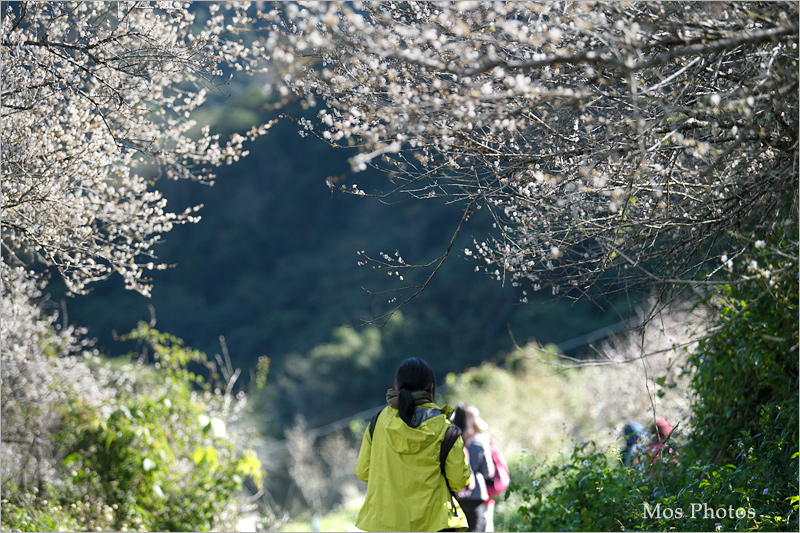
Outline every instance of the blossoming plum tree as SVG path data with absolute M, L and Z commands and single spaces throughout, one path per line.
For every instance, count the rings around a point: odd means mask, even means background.
M 225 9 L 210 4 L 204 21 L 194 11 L 170 2 L 76 3 L 25 3 L 5 5 L 0 33 L 0 60 L 3 64 L 0 145 L 2 149 L 2 219 L 4 261 L 28 253 L 57 268 L 72 291 L 83 292 L 89 284 L 119 272 L 128 287 L 148 295 L 150 288 L 145 272 L 159 267 L 152 251 L 160 236 L 177 224 L 196 220 L 196 207 L 177 213 L 168 211 L 165 200 L 149 181 L 160 176 L 213 182 L 212 168 L 235 161 L 246 154 L 243 142 L 264 134 L 270 125 L 256 125 L 245 136 L 238 134 L 223 142 L 206 127 L 197 133 L 191 115 L 222 82 L 223 69 L 262 72 L 266 54 L 263 41 L 253 34 L 244 3 Z
M 361 149 L 351 162 L 356 171 L 371 165 L 385 171 L 391 180 L 387 188 L 369 193 L 383 196 L 438 197 L 463 204 L 463 221 L 482 208 L 494 218 L 495 232 L 464 252 L 477 257 L 491 275 L 536 289 L 546 286 L 583 292 L 603 282 L 602 273 L 614 269 L 627 281 L 717 283 L 722 276 L 742 279 L 775 274 L 751 255 L 776 235 L 774 254 L 796 256 L 797 238 L 781 238 L 797 221 L 798 165 L 798 7 L 796 3 L 572 2 L 337 2 L 281 3 L 276 20 L 283 31 L 283 46 L 301 60 L 283 79 L 299 95 L 325 106 L 305 128 L 336 145 L 356 145 Z M 393 271 L 417 267 L 385 254 L 373 260 Z M 426 265 L 434 272 L 452 251 L 448 248 L 438 260 Z M 356 185 L 342 188 L 363 194 Z
M 169 2 L 4 2 L 0 30 L 0 149 L 2 257 L 0 279 L 3 316 L 0 340 L 0 366 L 2 370 L 2 448 L 4 497 L 13 498 L 15 486 L 24 494 L 26 487 L 63 482 L 60 463 L 51 443 L 70 402 L 77 402 L 99 417 L 120 400 L 108 374 L 92 368 L 96 354 L 83 338 L 84 331 L 60 324 L 55 314 L 43 312 L 44 282 L 32 266 L 38 261 L 57 270 L 73 293 L 85 292 L 92 283 L 118 273 L 128 288 L 149 295 L 148 270 L 160 268 L 153 247 L 174 225 L 196 221 L 198 206 L 172 213 L 155 185 L 156 178 L 191 179 L 213 184 L 214 168 L 234 162 L 247 154 L 244 143 L 266 133 L 271 124 L 259 124 L 224 141 L 207 128 L 198 128 L 191 115 L 213 91 L 220 89 L 228 72 L 262 73 L 265 69 L 267 44 L 247 14 L 248 4 L 194 6 Z M 217 493 L 221 500 L 236 489 L 230 486 Z M 227 390 L 224 401 L 238 404 Z

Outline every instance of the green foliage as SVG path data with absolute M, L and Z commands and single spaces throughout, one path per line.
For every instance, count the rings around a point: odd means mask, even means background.
M 686 368 L 692 370 L 693 412 L 691 429 L 681 450 L 679 466 L 655 473 L 651 469 L 623 468 L 612 452 L 597 450 L 591 443 L 578 446 L 567 460 L 548 466 L 542 465 L 519 477 L 511 487 L 511 498 L 521 502 L 517 509 L 503 517 L 511 530 L 584 530 L 607 531 L 630 530 L 736 531 L 765 530 L 798 531 L 798 272 L 795 258 L 780 260 L 764 258 L 762 274 L 743 284 L 725 287 L 712 299 L 720 314 L 716 326 L 690 357 Z M 774 275 L 763 275 L 766 268 Z
M 714 302 L 720 314 L 717 332 L 702 342 L 690 361 L 694 371 L 692 386 L 695 394 L 693 443 L 699 457 L 716 464 L 734 464 L 737 478 L 736 486 L 742 497 L 757 499 L 776 511 L 765 518 L 768 527 L 797 527 L 798 463 L 798 410 L 798 269 L 796 258 L 763 256 L 759 257 L 760 267 L 750 267 L 759 274 L 749 283 L 724 287 Z M 789 524 L 778 519 L 772 523 L 774 516 L 788 518 Z M 752 488 L 759 486 L 767 488 L 762 494 Z M 779 249 L 782 243 L 778 242 L 767 248 Z M 781 509 L 793 509 L 792 512 L 777 512 Z
M 264 356 L 260 356 L 257 361 L 256 366 L 256 370 L 255 381 L 254 385 L 257 390 L 261 390 L 266 384 L 267 376 L 269 371 L 270 361 L 268 357 Z
M 690 454 L 683 454 L 678 468 L 624 468 L 614 452 L 598 450 L 593 443 L 586 443 L 575 448 L 571 456 L 555 464 L 529 464 L 527 472 L 516 469 L 509 499 L 520 501 L 519 507 L 503 515 L 496 527 L 517 531 L 689 531 L 797 530 L 797 514 L 788 499 L 770 494 L 770 487 L 754 481 L 748 483 L 746 470 L 732 465 L 721 466 L 701 465 Z
M 543 463 L 529 465 L 527 470 L 514 469 L 509 498 L 521 501 L 516 513 L 506 513 L 503 517 L 504 527 L 517 531 L 594 530 L 621 530 L 619 519 L 634 511 L 637 498 L 635 485 L 625 483 L 626 477 L 617 476 L 606 455 L 596 450 L 593 443 L 587 443 L 577 447 L 571 456 L 561 464 L 547 466 Z
M 744 285 L 724 287 L 713 303 L 718 307 L 721 318 L 716 333 L 702 342 L 690 361 L 694 371 L 692 384 L 695 394 L 694 410 L 695 440 L 709 444 L 703 448 L 708 459 L 718 462 L 746 459 L 749 455 L 782 463 L 798 448 L 798 287 L 797 264 L 781 277 L 761 277 Z M 770 264 L 768 268 L 778 270 L 791 265 L 786 260 Z
M 114 507 L 98 501 L 73 501 L 66 505 L 55 500 L 39 497 L 38 490 L 34 489 L 29 492 L 21 491 L 15 486 L 4 485 L 3 490 L 10 497 L 2 499 L 2 521 L 0 531 L 110 531 L 114 529 Z M 134 515 L 129 524 L 124 524 L 118 531 L 139 530 L 144 526 L 140 515 Z
M 15 495 L 8 513 L 4 504 L 3 527 L 9 529 L 30 527 L 34 530 L 50 530 L 56 526 L 79 530 L 99 527 L 104 530 L 207 531 L 222 527 L 237 494 L 249 477 L 260 487 L 262 472 L 260 463 L 252 451 L 238 452 L 225 419 L 232 397 L 212 389 L 212 382 L 187 368 L 193 364 L 206 369 L 213 368 L 202 353 L 183 347 L 180 340 L 141 324 L 129 337 L 147 345 L 154 366 L 141 366 L 120 375 L 115 384 L 120 391 L 114 403 L 98 410 L 77 400 L 63 407 L 63 427 L 55 438 L 63 457 L 63 466 L 69 474 L 63 486 L 50 488 L 47 498 Z

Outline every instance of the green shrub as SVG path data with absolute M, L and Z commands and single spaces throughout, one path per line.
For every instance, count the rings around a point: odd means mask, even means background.
M 745 478 L 751 473 L 747 467 L 700 465 L 688 452 L 676 468 L 623 468 L 613 450 L 597 450 L 592 442 L 577 446 L 571 456 L 555 464 L 535 466 L 524 475 L 517 471 L 510 490 L 509 501 L 518 501 L 517 507 L 508 507 L 497 519 L 496 530 L 525 531 L 702 531 L 797 530 L 797 514 L 789 499 L 763 493 L 763 486 Z
M 40 497 L 38 490 L 22 491 L 15 486 L 3 486 L 4 493 L 10 493 L 9 499 L 2 499 L 2 531 L 114 531 L 114 507 L 98 501 L 73 501 L 68 504 L 58 503 L 61 498 L 51 499 Z M 134 531 L 142 528 L 143 522 L 140 516 L 134 516 L 130 524 L 122 524 L 118 531 Z
M 797 530 L 798 464 L 798 427 L 800 423 L 798 397 L 798 268 L 795 258 L 765 256 L 750 269 L 757 275 L 747 283 L 722 287 L 713 301 L 721 316 L 714 334 L 703 340 L 689 362 L 693 371 L 692 388 L 694 392 L 692 444 L 699 458 L 713 464 L 731 465 L 730 479 L 738 498 L 754 502 L 760 512 L 759 525 L 763 528 Z
M 689 362 L 693 369 L 693 388 L 694 439 L 706 458 L 717 462 L 744 459 L 755 452 L 762 461 L 785 463 L 798 447 L 798 282 L 796 265 L 793 273 L 779 278 L 760 278 L 744 285 L 723 287 L 714 301 L 721 315 L 717 333 L 702 341 Z
M 142 325 L 129 336 L 147 346 L 152 365 L 138 365 L 119 373 L 115 382 L 118 392 L 113 404 L 105 404 L 99 409 L 85 404 L 78 399 L 63 407 L 63 426 L 53 439 L 63 456 L 64 482 L 50 484 L 44 493 L 25 493 L 4 487 L 2 529 L 27 531 L 84 530 L 205 531 L 231 528 L 235 513 L 236 496 L 248 478 L 261 484 L 262 467 L 252 451 L 238 452 L 228 421 L 236 402 L 229 391 L 213 390 L 211 381 L 188 369 L 190 365 L 213 370 L 204 354 L 183 347 L 180 340 Z

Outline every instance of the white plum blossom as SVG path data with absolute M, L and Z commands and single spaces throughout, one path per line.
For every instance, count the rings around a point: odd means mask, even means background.
M 173 213 L 152 182 L 155 178 L 192 179 L 213 183 L 213 168 L 236 161 L 245 154 L 244 142 L 266 133 L 269 125 L 255 125 L 246 136 L 237 134 L 225 142 L 205 128 L 194 134 L 192 112 L 204 103 L 222 67 L 239 67 L 252 73 L 264 70 L 267 56 L 263 41 L 252 36 L 246 44 L 236 41 L 237 32 L 251 27 L 244 3 L 221 11 L 214 5 L 216 15 L 201 23 L 192 9 L 172 3 L 126 2 L 6 2 L 0 28 L 0 64 L 4 65 L 0 85 L 0 156 L 2 160 L 2 205 L 3 262 L 25 263 L 24 257 L 33 257 L 57 269 L 72 292 L 83 292 L 89 284 L 119 272 L 126 286 L 147 295 L 151 287 L 145 271 L 164 267 L 154 260 L 153 246 L 176 225 L 198 220 L 195 207 Z
M 377 166 L 392 178 L 385 189 L 370 193 L 442 198 L 464 206 L 464 221 L 483 207 L 497 230 L 474 249 L 476 257 L 488 259 L 488 275 L 501 265 L 505 276 L 539 287 L 550 284 L 588 288 L 606 278 L 600 275 L 611 268 L 630 279 L 714 282 L 720 268 L 707 248 L 727 249 L 744 276 L 753 241 L 764 243 L 792 227 L 782 255 L 797 256 L 798 143 L 798 3 L 682 2 L 365 2 L 278 2 L 271 19 L 282 36 L 275 42 L 306 65 L 315 62 L 322 68 L 289 68 L 283 80 L 295 94 L 326 103 L 316 126 L 332 144 L 359 145 L 361 152 L 352 159 L 355 171 Z M 384 149 L 394 141 L 401 143 L 399 153 Z

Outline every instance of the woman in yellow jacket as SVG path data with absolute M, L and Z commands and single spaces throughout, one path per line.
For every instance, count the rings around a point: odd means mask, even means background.
M 435 404 L 435 377 L 429 365 L 420 359 L 412 358 L 405 361 L 397 370 L 394 387 L 386 393 L 389 407 L 380 412 L 372 434 L 369 429 L 364 434 L 356 468 L 357 477 L 368 483 L 366 498 L 355 524 L 360 529 L 366 531 L 414 531 L 467 530 L 466 517 L 449 491 L 440 467 L 439 452 L 453 410 L 449 406 L 439 407 Z M 463 440 L 459 437 L 446 457 L 445 470 L 450 490 L 458 491 L 470 482 L 471 473 L 463 450 Z

